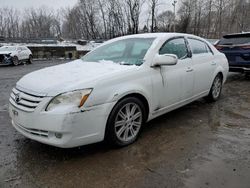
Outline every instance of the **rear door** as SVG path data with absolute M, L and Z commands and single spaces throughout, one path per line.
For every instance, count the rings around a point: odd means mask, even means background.
M 192 60 L 194 72 L 194 81 L 195 79 L 194 86 L 194 95 L 199 95 L 203 93 L 208 91 L 210 89 L 212 81 L 213 81 L 213 76 L 217 66 L 218 62 L 215 61 L 214 55 L 210 48 L 205 42 L 195 38 L 188 38 L 188 42 L 192 52 Z
M 24 59 L 24 55 L 23 51 L 21 47 L 17 47 L 18 58 L 19 60 L 23 60 Z
M 25 47 L 21 47 L 23 56 L 23 59 L 27 60 L 28 58 L 29 60 L 29 53 L 27 48 Z

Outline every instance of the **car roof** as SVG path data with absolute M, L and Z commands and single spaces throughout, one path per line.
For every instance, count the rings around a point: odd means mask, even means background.
M 164 33 L 149 33 L 137 34 L 129 35 L 121 37 L 118 38 L 160 38 L 179 36 L 183 36 L 196 37 L 200 38 L 199 37 L 191 34 L 181 33 L 175 33 L 168 32 Z
M 181 33 L 173 33 L 167 32 L 165 33 L 148 33 L 138 34 L 128 35 L 120 37 L 115 38 L 110 40 L 107 42 L 106 43 L 106 44 L 112 42 L 125 39 L 142 38 L 155 38 L 160 40 L 163 39 L 175 37 L 180 37 L 182 36 L 189 37 L 201 40 L 208 43 L 208 41 L 206 41 L 206 40 L 202 38 L 191 34 Z
M 223 38 L 228 38 L 241 37 L 250 37 L 250 32 L 246 32 L 242 33 L 235 33 L 224 35 Z

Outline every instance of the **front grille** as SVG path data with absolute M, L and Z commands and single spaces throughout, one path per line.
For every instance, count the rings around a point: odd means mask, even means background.
M 23 131 L 30 134 L 42 137 L 48 138 L 49 134 L 49 132 L 47 131 L 40 130 L 36 129 L 32 129 L 26 128 L 18 124 L 14 124 Z
M 33 112 L 38 105 L 43 99 L 45 97 L 41 96 L 37 96 L 29 94 L 25 92 L 19 90 L 15 88 L 13 88 L 11 95 L 9 100 L 12 105 L 21 110 L 28 112 Z

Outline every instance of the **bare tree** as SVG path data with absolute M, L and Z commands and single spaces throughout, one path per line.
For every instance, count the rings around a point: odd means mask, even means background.
M 126 4 L 128 8 L 128 27 L 129 33 L 133 34 L 137 34 L 139 30 L 139 18 L 141 10 L 142 4 L 145 2 L 141 0 L 126 0 Z
M 37 9 L 31 8 L 26 10 L 25 13 L 23 21 L 21 25 L 22 30 L 21 35 L 23 37 L 29 38 L 44 37 L 56 37 L 59 33 L 60 35 L 60 29 L 57 27 L 60 27 L 60 23 L 57 20 L 54 14 L 53 10 L 51 10 L 47 8 L 42 7 Z
M 15 37 L 19 37 L 20 31 L 20 19 L 19 15 L 20 15 L 19 11 L 16 10 L 12 8 L 4 7 L 6 8 L 0 8 L 0 35 L 3 36 L 11 38 Z
M 159 0 L 148 0 L 149 5 L 151 13 L 151 32 L 154 32 L 156 27 L 156 19 L 155 21 L 156 17 L 156 8 L 159 2 Z
M 173 31 L 173 12 L 166 10 L 157 15 L 158 10 L 164 10 L 159 6 L 162 1 L 158 0 L 79 0 L 77 4 L 71 8 L 61 9 L 57 11 L 44 7 L 35 9 L 33 8 L 20 12 L 12 8 L 0 7 L 0 36 L 9 37 L 22 37 L 26 38 L 43 37 L 61 37 L 76 39 L 80 38 L 89 40 L 94 39 L 103 38 L 107 39 L 128 34 L 135 34 L 141 32 L 153 32 L 162 31 L 164 32 Z M 250 30 L 250 0 L 180 0 L 180 7 L 177 13 L 177 17 L 176 31 L 180 32 L 191 33 L 204 37 L 209 37 L 218 38 L 227 33 L 232 32 L 240 32 Z M 147 24 L 139 23 L 145 16 L 147 19 Z M 142 6 L 144 12 L 142 14 Z
M 158 28 L 159 31 L 164 32 L 169 32 L 174 30 L 173 26 L 174 22 L 174 17 L 175 17 L 173 12 L 171 11 L 164 11 L 164 12 L 160 14 L 157 18 Z

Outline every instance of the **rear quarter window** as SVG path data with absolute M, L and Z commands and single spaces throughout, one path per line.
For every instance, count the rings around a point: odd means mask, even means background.
M 201 54 L 208 53 L 212 53 L 211 49 L 208 46 L 205 42 L 195 39 L 190 39 L 189 37 L 188 42 L 189 43 L 192 53 L 195 54 Z

